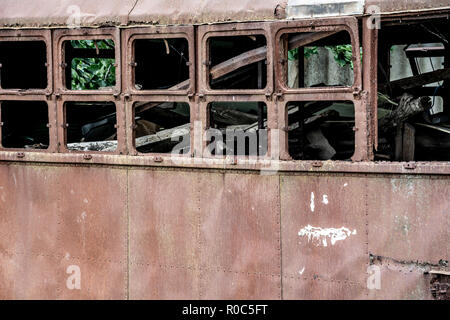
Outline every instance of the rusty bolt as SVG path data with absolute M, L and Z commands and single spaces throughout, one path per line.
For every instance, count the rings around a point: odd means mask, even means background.
M 25 157 L 25 153 L 21 152 L 18 152 L 17 155 L 18 158 L 24 158 Z
M 415 168 L 417 167 L 415 163 L 406 163 L 406 165 L 405 163 L 403 167 L 406 169 L 411 170 L 417 169 Z
M 312 164 L 313 167 L 319 168 L 323 166 L 323 163 L 320 161 L 314 161 Z
M 163 158 L 159 156 L 155 156 L 153 159 L 154 162 L 159 162 L 157 163 L 163 162 Z
M 92 159 L 92 155 L 88 154 L 85 154 L 83 157 L 84 160 L 91 160 Z

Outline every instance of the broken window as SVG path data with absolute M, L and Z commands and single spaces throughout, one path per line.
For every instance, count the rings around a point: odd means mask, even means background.
M 1 142 L 2 148 L 41 149 L 47 149 L 49 145 L 49 130 L 48 125 L 49 121 L 48 106 L 46 102 L 30 101 L 1 101 L 0 106 Z
M 267 68 L 266 64 L 267 54 L 266 38 L 261 35 L 249 35 L 245 36 L 212 37 L 208 39 L 209 53 L 209 84 L 211 89 L 265 89 L 267 82 Z
M 103 40 L 76 40 L 64 41 L 63 45 L 65 62 L 65 85 L 68 90 L 112 90 L 116 84 L 115 44 L 113 40 L 109 39 Z
M 3 89 L 46 89 L 48 84 L 47 75 L 47 49 L 45 41 L 0 41 L 0 87 Z
M 183 38 L 169 38 L 165 39 L 139 39 L 134 41 L 135 68 L 134 69 L 134 87 L 138 90 L 179 90 L 189 87 L 189 47 L 187 39 Z M 184 82 L 184 87 L 179 86 Z
M 112 102 L 66 102 L 64 106 L 65 114 L 65 141 L 68 150 L 75 151 L 95 151 L 112 152 L 117 149 L 117 136 L 116 123 L 117 119 L 116 112 L 116 105 Z
M 406 161 L 450 161 L 450 97 L 448 91 L 450 75 L 449 60 L 449 54 L 448 37 L 449 23 L 447 19 L 432 19 L 428 21 L 415 21 L 411 20 L 405 25 L 401 23 L 393 22 L 381 30 L 379 47 L 378 104 L 378 130 L 379 134 L 378 149 L 375 154 L 375 160 Z
M 317 32 L 284 33 L 281 38 L 284 58 L 282 61 L 282 65 L 284 77 L 284 84 L 289 88 L 333 87 L 348 87 L 352 86 L 354 81 L 353 64 L 353 49 L 350 34 L 346 31 L 321 31 Z
M 268 149 L 267 112 L 267 107 L 265 103 L 257 102 L 214 102 L 209 104 L 208 108 L 209 112 L 209 127 L 206 138 L 208 143 L 207 150 L 211 155 L 221 156 L 225 155 L 244 156 L 263 156 L 267 155 Z
M 295 160 L 350 160 L 355 151 L 355 133 L 353 129 L 355 125 L 355 111 L 353 102 L 347 101 L 303 101 L 301 102 L 290 102 L 287 104 L 288 120 L 288 148 L 290 156 Z
M 188 103 L 168 102 L 136 102 L 134 106 L 134 137 L 136 150 L 141 153 L 163 153 L 188 154 L 190 150 L 190 108 Z

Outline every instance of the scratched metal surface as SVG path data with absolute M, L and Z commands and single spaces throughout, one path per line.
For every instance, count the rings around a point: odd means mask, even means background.
M 430 268 L 444 270 L 448 268 L 439 265 L 439 260 L 449 260 L 450 217 L 448 177 L 382 175 L 298 173 L 262 176 L 253 172 L 230 172 L 218 170 L 144 169 L 136 167 L 31 165 L 1 163 L 0 168 L 0 298 L 7 299 L 175 299 L 362 299 L 430 299 L 429 279 L 423 272 Z M 371 263 L 381 268 L 381 290 L 367 290 L 367 268 Z M 71 265 L 79 265 L 81 272 L 81 290 L 69 290 L 66 285 L 68 275 L 65 270 Z M 332 241 L 330 228 L 340 231 Z M 319 229 L 305 229 L 308 225 Z
M 196 24 L 237 21 L 254 21 L 284 19 L 286 15 L 285 9 L 288 1 L 284 0 L 193 0 L 177 0 L 173 1 L 161 0 L 118 0 L 102 2 L 83 0 L 2 0 L 2 5 L 0 9 L 0 26 L 16 28 L 25 27 L 57 27 L 69 24 L 74 14 L 80 13 L 80 22 L 82 26 L 101 26 L 141 24 L 151 25 L 186 24 Z M 401 0 L 397 1 L 385 0 L 368 0 L 364 3 L 366 9 L 373 5 L 379 6 L 381 13 L 406 12 L 421 9 L 437 9 L 450 7 L 449 0 Z

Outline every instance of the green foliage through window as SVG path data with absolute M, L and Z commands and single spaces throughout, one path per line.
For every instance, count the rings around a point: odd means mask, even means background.
M 353 58 L 352 45 L 338 45 L 336 46 L 325 46 L 333 55 L 334 59 L 341 67 L 345 67 L 346 65 L 350 65 L 353 70 Z M 313 55 L 318 54 L 318 47 L 304 47 L 304 54 L 305 58 L 309 58 Z M 299 55 L 299 47 L 288 51 L 288 59 L 292 61 L 293 60 L 297 60 Z M 361 54 L 362 56 L 362 51 Z
M 114 59 L 104 58 L 74 58 L 71 63 L 71 78 L 72 76 L 71 87 L 72 90 L 96 90 L 102 88 L 115 86 L 116 82 L 115 75 L 116 68 Z M 108 49 L 113 50 L 115 49 L 113 40 L 106 39 L 108 40 L 72 40 L 71 44 L 73 48 L 84 49 Z

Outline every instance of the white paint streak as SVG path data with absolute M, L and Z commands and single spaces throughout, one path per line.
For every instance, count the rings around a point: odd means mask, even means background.
M 314 200 L 315 196 L 314 197 L 314 192 L 311 192 L 311 196 L 310 205 L 311 211 L 314 212 L 315 208 L 315 204 Z
M 322 203 L 326 205 L 328 204 L 328 198 L 326 194 L 322 196 L 324 197 L 323 198 Z
M 344 187 L 347 187 L 348 185 L 348 183 L 346 183 L 345 182 Z
M 357 234 L 356 229 L 352 231 L 345 227 L 338 228 L 327 228 L 315 227 L 308 225 L 299 231 L 298 234 L 301 237 L 308 237 L 308 242 L 313 242 L 317 246 L 323 245 L 321 246 L 328 247 L 328 237 L 330 240 L 331 245 L 334 245 L 338 241 L 344 240 L 350 236 Z
M 87 200 L 86 198 L 82 201 L 87 204 L 88 202 L 89 204 L 88 198 Z
M 303 269 L 298 272 L 301 276 L 304 272 L 305 270 L 305 267 L 303 267 Z

